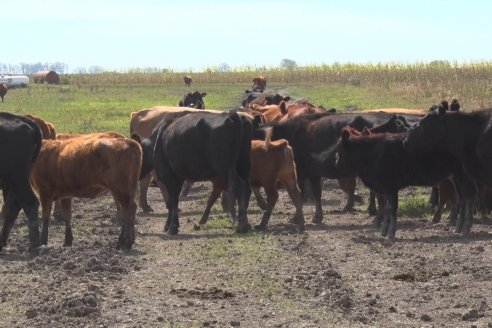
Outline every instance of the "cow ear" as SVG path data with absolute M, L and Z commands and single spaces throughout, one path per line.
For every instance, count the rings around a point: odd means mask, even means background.
M 439 110 L 440 112 L 442 108 L 443 110 L 446 111 L 449 109 L 449 105 L 447 101 L 445 100 L 441 101 L 441 102 L 439 106 Z
M 178 106 L 180 107 L 184 107 L 184 104 L 182 100 L 180 100 Z
M 141 144 L 141 138 L 138 134 L 134 133 L 131 135 L 131 139 L 135 140 L 136 141 L 140 144 Z
M 288 101 L 292 98 L 289 96 L 287 96 L 282 99 L 287 102 Z
M 450 110 L 453 111 L 459 111 L 460 107 L 459 101 L 457 99 L 453 99 L 450 105 Z
M 201 93 L 202 98 L 206 96 L 208 94 L 206 93 Z
M 447 107 L 443 106 L 440 105 L 438 109 L 438 114 L 441 115 L 445 115 L 447 110 Z
M 342 142 L 347 142 L 349 140 L 350 136 L 350 132 L 348 130 L 344 129 L 343 128 L 341 138 Z

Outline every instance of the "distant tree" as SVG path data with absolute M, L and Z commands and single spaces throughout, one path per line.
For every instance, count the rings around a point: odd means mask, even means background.
M 218 65 L 217 70 L 220 72 L 226 72 L 230 70 L 230 68 L 228 64 L 226 63 L 222 63 Z
M 55 71 L 56 72 L 60 74 L 61 74 L 65 73 L 67 66 L 65 63 L 59 62 L 54 62 L 56 63 L 49 64 L 49 70 Z
M 87 69 L 88 73 L 93 74 L 98 74 L 103 72 L 105 70 L 100 66 L 92 65 L 94 66 L 89 66 L 88 71 Z
M 297 67 L 297 64 L 294 60 L 290 59 L 282 59 L 280 66 L 284 68 L 291 69 Z

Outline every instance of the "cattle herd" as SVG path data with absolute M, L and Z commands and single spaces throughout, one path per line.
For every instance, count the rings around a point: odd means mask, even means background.
M 492 109 L 463 112 L 457 100 L 444 101 L 428 110 L 383 109 L 340 114 L 305 101 L 290 102 L 291 98 L 266 92 L 266 78 L 255 77 L 252 90 L 247 90 L 241 107 L 225 112 L 205 109 L 203 98 L 207 93 L 189 92 L 177 107 L 154 107 L 131 113 L 129 137 L 113 132 L 105 132 L 82 135 L 56 133 L 53 125 L 35 116 L 0 113 L 0 152 L 3 160 L 0 164 L 0 182 L 3 193 L 2 215 L 4 222 L 0 237 L 0 250 L 7 244 L 9 233 L 20 210 L 24 210 L 28 220 L 30 249 L 47 244 L 49 223 L 53 205 L 56 214 L 65 221 L 65 246 L 72 246 L 71 211 L 72 197 L 94 197 L 109 192 L 113 195 L 121 230 L 117 243 L 118 248 L 130 249 L 134 243 L 137 202 L 144 212 L 153 211 L 145 196 L 152 177 L 156 180 L 168 210 L 164 230 L 170 235 L 179 233 L 179 194 L 194 181 L 211 181 L 213 186 L 207 205 L 197 227 L 206 223 L 212 206 L 222 192 L 227 194 L 226 210 L 230 213 L 238 234 L 251 230 L 247 215 L 251 192 L 255 195 L 263 214 L 257 230 L 267 229 L 270 216 L 279 196 L 278 188 L 286 188 L 296 210 L 290 223 L 296 224 L 299 232 L 305 231 L 302 201 L 311 193 L 316 205 L 311 222 L 318 224 L 323 221 L 321 178 L 337 179 L 348 199 L 343 210 L 350 211 L 354 207 L 356 179 L 360 178 L 371 191 L 369 211 L 375 215 L 374 224 L 381 227 L 381 235 L 390 239 L 396 238 L 398 198 L 399 189 L 409 186 L 425 186 L 434 187 L 437 208 L 433 222 L 439 221 L 443 204 L 451 202 L 450 224 L 456 224 L 456 232 L 468 235 L 476 209 L 487 210 L 488 206 L 480 201 L 492 182 Z M 41 204 L 42 230 L 39 234 L 39 204 Z M 258 189 L 262 187 L 266 190 L 266 202 Z M 185 84 L 191 85 L 191 77 L 185 77 Z

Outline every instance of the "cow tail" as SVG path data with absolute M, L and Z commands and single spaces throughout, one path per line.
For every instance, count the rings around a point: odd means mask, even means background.
M 153 152 L 153 164 L 152 162 L 155 171 L 156 171 L 158 177 L 162 176 L 161 173 L 161 165 L 156 165 L 159 163 L 163 163 L 157 159 L 162 156 L 162 147 L 161 143 L 162 135 L 165 129 L 163 124 L 162 123 L 159 127 L 156 137 L 154 141 Z M 158 146 L 160 145 L 161 147 Z
M 250 183 L 251 169 L 251 143 L 252 125 L 249 119 L 241 117 L 239 113 L 231 113 L 230 117 L 234 122 L 234 128 L 236 128 L 234 147 L 235 151 L 233 165 L 229 174 L 229 189 L 233 191 L 235 197 L 230 197 L 234 203 L 237 198 L 239 205 L 239 220 L 243 220 L 245 217 L 250 195 L 251 191 Z

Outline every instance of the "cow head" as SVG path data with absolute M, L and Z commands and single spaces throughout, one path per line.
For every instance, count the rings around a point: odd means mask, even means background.
M 258 92 L 263 92 L 266 88 L 266 79 L 262 76 L 258 76 L 253 79 L 253 81 L 252 90 Z
M 354 161 L 352 161 L 350 147 L 351 149 L 350 141 L 354 134 L 357 135 L 361 135 L 360 132 L 350 127 L 346 127 L 341 130 L 341 135 L 336 147 L 335 161 L 335 165 L 337 169 L 341 174 L 345 174 L 350 175 L 355 169 L 353 166 Z
M 197 91 L 194 92 L 190 92 L 184 96 L 183 101 L 182 99 L 179 103 L 179 107 L 187 107 L 199 109 L 205 109 L 205 105 L 203 99 L 206 95 L 208 93 L 201 93 Z
M 408 134 L 403 143 L 404 147 L 410 151 L 415 150 L 436 150 L 442 148 L 447 134 L 445 121 L 447 108 L 441 104 L 437 110 L 434 110 L 425 115 L 416 125 L 410 128 Z
M 281 101 L 285 101 L 286 102 L 290 100 L 292 98 L 289 96 L 284 97 L 277 93 L 274 95 L 265 96 L 266 105 L 271 105 L 275 104 L 276 105 L 280 104 Z

